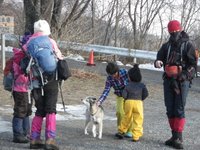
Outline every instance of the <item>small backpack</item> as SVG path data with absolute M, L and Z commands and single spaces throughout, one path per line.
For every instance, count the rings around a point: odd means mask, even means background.
M 199 49 L 195 49 L 195 54 L 196 60 L 196 64 L 198 64 L 199 53 Z
M 4 70 L 3 83 L 4 89 L 10 92 L 12 92 L 12 89 L 14 81 L 13 68 L 13 57 L 9 58 L 6 62 L 6 64 Z
M 195 50 L 196 64 L 196 69 L 195 67 L 196 71 L 196 77 L 199 77 L 199 74 L 197 69 L 198 67 L 197 68 L 198 64 L 199 54 L 199 49 L 196 48 Z
M 70 76 L 71 78 L 71 73 L 66 60 L 59 60 L 58 63 L 57 67 L 58 75 L 58 80 L 67 80 Z

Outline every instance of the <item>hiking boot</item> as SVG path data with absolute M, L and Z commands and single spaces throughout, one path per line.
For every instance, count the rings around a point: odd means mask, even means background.
M 183 149 L 183 145 L 182 142 L 178 139 L 174 140 L 176 139 L 171 138 L 165 142 L 165 145 L 172 147 L 176 149 Z
M 135 140 L 137 139 L 133 139 L 132 142 L 139 142 L 140 140 L 139 139 Z
M 30 145 L 30 149 L 39 149 L 44 148 L 44 144 L 42 140 L 41 139 L 37 139 L 35 140 L 31 140 Z
M 59 148 L 56 144 L 55 139 L 51 138 L 49 138 L 48 140 L 47 138 L 44 149 L 47 150 L 59 150 Z
M 166 141 L 165 140 L 165 145 L 169 146 L 173 146 L 174 142 L 174 138 L 172 136 L 171 138 Z
M 183 149 L 183 145 L 182 132 L 178 132 L 172 131 L 172 136 L 169 140 L 165 141 L 165 145 L 171 146 L 172 147 L 176 149 Z
M 128 132 L 124 134 L 124 137 L 128 138 L 132 138 L 132 133 L 130 132 Z
M 124 134 L 119 132 L 115 134 L 115 138 L 116 137 L 119 139 L 123 139 L 124 138 Z
M 28 143 L 30 141 L 24 136 L 16 136 L 13 138 L 13 142 L 16 143 Z
M 183 144 L 181 140 L 180 139 L 176 139 L 175 141 L 174 139 L 173 146 L 175 149 L 183 149 Z

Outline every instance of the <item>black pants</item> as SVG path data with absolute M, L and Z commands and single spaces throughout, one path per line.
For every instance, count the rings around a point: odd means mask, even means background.
M 28 92 L 19 92 L 13 91 L 14 105 L 14 117 L 21 118 L 23 118 L 31 115 L 32 111 L 31 109 L 32 105 L 33 104 L 29 104 L 28 99 Z
M 49 82 L 43 87 L 44 95 L 42 95 L 42 92 L 40 88 L 38 89 L 33 89 L 32 93 L 35 101 L 35 107 L 37 108 L 36 113 L 37 116 L 45 117 L 47 113 L 56 113 L 56 106 L 58 95 L 58 81 L 56 80 L 54 80 Z
M 163 82 L 164 88 L 164 99 L 167 113 L 166 111 L 168 118 L 172 118 L 176 117 L 181 118 L 185 118 L 185 110 L 186 98 L 188 94 L 189 88 L 189 81 L 186 80 L 186 81 L 178 83 L 178 84 L 180 88 L 180 94 L 177 94 L 172 87 L 172 81 L 169 79 L 164 79 L 164 84 Z

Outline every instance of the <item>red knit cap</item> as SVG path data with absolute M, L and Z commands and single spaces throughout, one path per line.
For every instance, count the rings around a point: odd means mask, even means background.
M 168 25 L 168 32 L 170 33 L 175 32 L 183 30 L 182 29 L 180 22 L 176 20 L 173 20 L 169 22 Z

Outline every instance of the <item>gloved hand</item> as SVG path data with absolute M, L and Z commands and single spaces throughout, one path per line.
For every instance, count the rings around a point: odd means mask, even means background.
M 158 59 L 155 63 L 155 67 L 157 68 L 161 68 L 163 66 L 163 62 L 159 60 Z
M 187 75 L 189 80 L 191 80 L 195 77 L 196 71 L 194 67 L 189 67 L 187 70 Z
M 180 81 L 191 80 L 195 77 L 195 68 L 193 67 L 191 67 L 186 70 L 188 71 L 184 70 L 183 70 L 179 76 L 179 79 Z
M 180 81 L 184 81 L 188 78 L 187 75 L 187 71 L 182 71 L 179 75 L 178 80 Z

